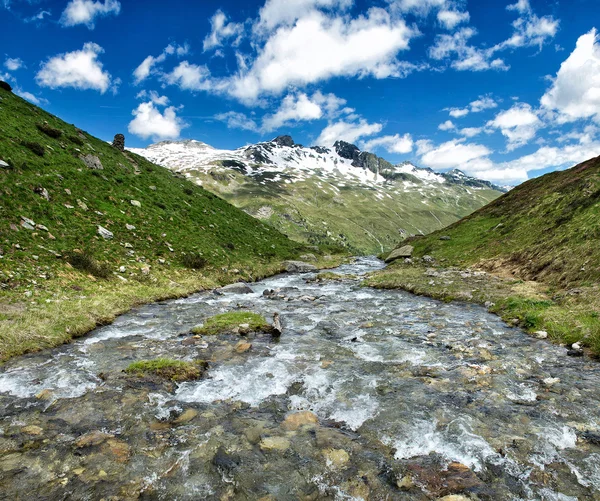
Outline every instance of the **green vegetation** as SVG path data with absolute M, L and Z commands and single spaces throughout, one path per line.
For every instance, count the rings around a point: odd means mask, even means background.
M 344 275 L 331 272 L 323 272 L 315 275 L 314 281 L 338 281 L 357 279 L 355 275 Z
M 125 370 L 126 373 L 140 377 L 151 375 L 177 382 L 189 381 L 199 379 L 207 366 L 206 362 L 196 363 L 195 363 L 162 358 L 154 360 L 133 362 Z
M 526 182 L 492 203 L 449 227 L 421 238 L 410 239 L 416 258 L 431 254 L 442 267 L 476 267 L 505 278 L 490 285 L 481 285 L 470 291 L 472 284 L 458 274 L 451 285 L 427 275 L 425 268 L 397 263 L 370 278 L 368 284 L 381 287 L 399 287 L 435 297 L 467 299 L 479 302 L 494 301 L 493 310 L 507 320 L 515 320 L 528 331 L 544 330 L 556 341 L 570 344 L 579 341 L 600 356 L 600 249 L 597 244 L 600 236 L 600 157 L 583 163 L 567 171 L 555 172 Z M 534 298 L 530 293 L 535 289 Z
M 229 312 L 211 317 L 206 320 L 202 326 L 195 327 L 192 332 L 198 335 L 215 335 L 229 332 L 244 326 L 240 331 L 242 333 L 255 332 L 259 331 L 266 332 L 271 332 L 272 326 L 268 324 L 264 317 L 258 314 L 250 312 Z
M 318 251 L 292 241 L 271 227 L 255 219 L 191 182 L 134 154 L 122 152 L 49 114 L 6 90 L 0 89 L 0 159 L 9 164 L 10 168 L 0 167 L 0 362 L 16 355 L 58 345 L 111 321 L 134 306 L 153 301 L 184 296 L 196 291 L 237 281 L 254 281 L 281 271 L 281 260 L 297 258 L 301 253 Z M 91 169 L 80 159 L 89 155 L 98 158 L 103 169 Z M 40 130 L 39 125 L 62 132 L 57 138 Z M 99 234 L 99 226 L 109 231 L 105 238 Z M 337 257 L 328 262 L 332 267 Z

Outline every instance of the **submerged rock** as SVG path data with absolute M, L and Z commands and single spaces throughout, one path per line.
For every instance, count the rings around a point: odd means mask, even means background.
M 294 431 L 298 429 L 303 426 L 314 426 L 318 424 L 318 417 L 313 413 L 309 411 L 301 411 L 288 415 L 280 426 L 287 431 Z

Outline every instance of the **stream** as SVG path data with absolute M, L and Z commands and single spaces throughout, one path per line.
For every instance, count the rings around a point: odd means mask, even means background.
M 284 274 L 251 285 L 253 294 L 201 293 L 188 298 L 144 306 L 118 318 L 116 322 L 63 347 L 13 359 L 0 368 L 0 500 L 199 500 L 422 500 L 444 498 L 451 500 L 600 500 L 600 363 L 566 356 L 566 349 L 531 337 L 475 304 L 445 303 L 399 291 L 386 291 L 360 287 L 360 275 L 383 268 L 376 258 L 361 258 L 332 271 L 349 277 L 340 281 L 314 281 L 314 274 Z M 255 311 L 270 319 L 279 312 L 284 332 L 278 341 L 267 334 L 249 334 L 250 351 L 237 350 L 240 334 L 193 337 L 190 330 L 215 314 L 239 310 Z M 180 384 L 133 377 L 122 372 L 131 362 L 161 357 L 209 361 L 209 368 L 200 380 Z

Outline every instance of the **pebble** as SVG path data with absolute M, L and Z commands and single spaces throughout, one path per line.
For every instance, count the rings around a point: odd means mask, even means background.
M 548 337 L 548 333 L 545 331 L 536 331 L 538 332 L 534 332 L 534 336 L 539 339 L 547 339 Z

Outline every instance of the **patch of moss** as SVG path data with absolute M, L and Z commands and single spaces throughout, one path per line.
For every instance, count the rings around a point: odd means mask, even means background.
M 206 368 L 206 362 L 194 363 L 163 358 L 147 361 L 140 361 L 130 364 L 125 370 L 126 373 L 141 377 L 151 375 L 177 382 L 189 381 L 199 379 Z
M 269 332 L 272 330 L 272 326 L 268 324 L 265 318 L 258 314 L 250 312 L 230 312 L 221 314 L 208 318 L 202 326 L 195 327 L 192 332 L 198 335 L 215 335 L 232 331 L 241 326 L 246 326 L 243 330 L 247 332 L 258 332 L 256 331 Z

